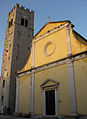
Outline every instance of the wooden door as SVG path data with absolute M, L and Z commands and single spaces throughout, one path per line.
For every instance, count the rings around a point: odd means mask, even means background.
M 46 91 L 45 95 L 46 93 L 46 115 L 55 115 L 55 90 L 49 90 L 51 91 Z

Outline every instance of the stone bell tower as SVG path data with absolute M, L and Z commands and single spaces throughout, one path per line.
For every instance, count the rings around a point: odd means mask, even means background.
M 29 57 L 31 50 L 31 44 L 33 36 L 33 31 L 34 17 L 34 13 L 33 11 L 26 8 L 26 10 L 22 5 L 20 8 L 19 4 L 16 4 L 13 9 L 9 12 L 7 20 L 7 26 L 5 34 L 4 48 L 3 53 L 2 65 L 1 74 L 0 92 L 0 103 L 3 105 L 5 105 L 7 113 L 11 113 L 15 111 L 15 105 L 16 87 L 16 79 L 17 71 L 22 69 L 26 63 Z

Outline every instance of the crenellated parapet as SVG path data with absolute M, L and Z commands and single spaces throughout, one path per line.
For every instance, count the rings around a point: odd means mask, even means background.
M 14 10 L 18 8 L 27 12 L 32 14 L 33 12 L 34 14 L 34 11 L 27 8 L 24 7 L 26 6 L 20 6 L 20 4 L 16 3 L 16 4 L 11 10 L 8 15 L 9 16 Z

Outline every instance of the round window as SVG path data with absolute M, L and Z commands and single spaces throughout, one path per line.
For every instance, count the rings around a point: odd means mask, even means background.
M 49 42 L 48 41 L 44 47 L 44 53 L 47 57 L 48 56 L 52 55 L 55 50 L 55 46 L 54 42 L 50 41 Z

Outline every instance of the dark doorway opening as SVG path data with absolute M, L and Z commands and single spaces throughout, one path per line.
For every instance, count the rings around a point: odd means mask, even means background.
M 46 91 L 45 95 L 46 93 L 46 115 L 55 115 L 55 90 L 49 90 L 51 91 Z

